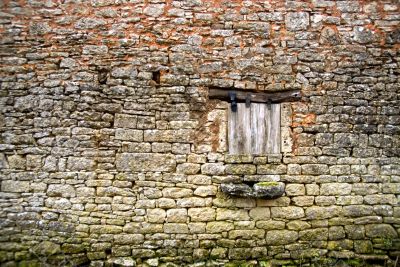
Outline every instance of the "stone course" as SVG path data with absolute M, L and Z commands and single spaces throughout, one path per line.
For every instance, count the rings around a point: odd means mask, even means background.
M 0 1 L 0 258 L 0 266 L 240 266 L 299 266 L 311 263 L 321 266 L 332 266 L 339 261 L 345 266 L 394 266 L 400 254 L 400 93 L 399 85 L 400 9 L 398 1 L 284 0 L 254 1 L 156 0 L 24 1 Z M 227 146 L 229 103 L 207 97 L 210 88 L 268 93 L 301 90 L 301 101 L 281 103 L 281 154 L 265 155 L 230 155 Z M 274 198 L 254 198 L 257 194 L 241 197 L 225 194 L 221 188 L 228 184 L 252 189 L 259 182 L 280 185 Z

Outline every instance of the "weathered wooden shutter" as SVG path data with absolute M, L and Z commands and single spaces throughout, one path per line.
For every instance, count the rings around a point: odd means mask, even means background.
M 228 114 L 228 136 L 229 154 L 275 154 L 281 152 L 280 123 L 280 104 L 251 103 L 247 108 L 245 103 L 237 103 L 237 111 L 234 113 L 230 107 Z

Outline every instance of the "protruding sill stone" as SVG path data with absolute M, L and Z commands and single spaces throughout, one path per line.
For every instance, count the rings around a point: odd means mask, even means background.
M 221 184 L 221 189 L 224 193 L 235 196 L 243 197 L 266 198 L 276 198 L 282 196 L 285 190 L 285 185 L 281 182 L 260 182 L 255 184 L 251 187 L 246 184 L 235 184 L 231 183 L 227 184 Z

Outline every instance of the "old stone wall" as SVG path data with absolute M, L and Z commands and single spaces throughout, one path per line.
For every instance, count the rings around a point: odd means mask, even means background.
M 400 7 L 397 0 L 363 1 L 341 1 L 319 0 L 306 1 L 144 0 L 9 0 L 0 2 L 0 108 L 0 171 L 1 175 L 0 212 L 0 265 L 5 266 L 51 264 L 105 266 L 156 266 L 171 262 L 184 266 L 197 262 L 198 266 L 219 266 L 237 260 L 253 260 L 253 264 L 298 265 L 311 261 L 331 260 L 324 266 L 349 259 L 364 266 L 371 263 L 390 264 L 400 255 L 400 137 L 399 79 Z M 209 88 L 239 89 L 264 92 L 301 90 L 302 100 L 282 104 L 285 148 L 280 155 L 229 155 L 227 149 L 227 102 L 208 98 Z M 285 195 L 275 199 L 240 198 L 222 194 L 220 186 L 223 182 L 277 181 L 285 183 Z

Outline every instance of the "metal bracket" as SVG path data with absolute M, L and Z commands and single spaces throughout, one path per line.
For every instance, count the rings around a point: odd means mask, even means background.
M 237 104 L 236 93 L 234 92 L 229 92 L 229 97 L 231 104 L 231 108 L 232 112 L 237 112 Z
M 246 104 L 245 103 L 246 108 L 249 108 L 251 103 L 251 95 L 249 94 L 248 95 L 247 93 L 245 102 Z
M 272 106 L 271 107 L 272 102 L 271 99 L 268 99 L 267 102 L 267 109 L 270 110 L 271 110 Z

